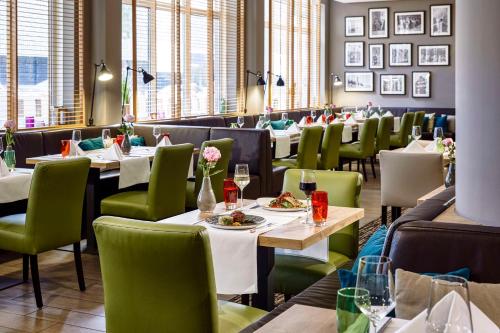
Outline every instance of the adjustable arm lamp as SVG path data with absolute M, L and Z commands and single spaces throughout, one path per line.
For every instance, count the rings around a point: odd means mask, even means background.
M 257 77 L 257 86 L 264 86 L 264 93 L 265 91 L 266 82 L 263 78 L 262 73 L 258 71 L 256 73 L 249 70 L 247 70 L 246 73 L 246 81 L 245 94 L 245 98 L 244 113 L 247 113 L 247 107 L 246 109 L 247 103 L 247 97 L 249 81 L 249 75 L 251 74 Z
M 334 87 L 338 87 L 343 85 L 343 83 L 339 75 L 333 74 L 335 73 L 330 73 L 330 103 L 333 103 L 333 89 Z
M 281 75 L 278 75 L 273 73 L 269 71 L 267 71 L 267 75 L 266 82 L 268 83 L 270 82 L 269 78 L 270 76 L 274 76 L 278 78 L 276 84 L 278 87 L 282 87 L 285 86 L 285 83 Z M 264 96 L 265 96 L 267 85 L 267 83 L 264 88 Z
M 129 66 L 127 66 L 126 71 L 126 78 L 124 87 L 124 91 L 128 91 L 127 90 L 129 71 L 134 71 L 138 73 L 142 73 L 143 77 L 143 81 L 144 85 L 149 83 L 155 79 L 154 76 L 145 71 L 143 68 L 135 69 Z M 122 105 L 121 109 L 122 115 L 122 122 L 123 120 L 124 112 L 125 94 L 123 94 L 122 99 Z
M 90 116 L 88 120 L 88 126 L 94 126 L 93 112 L 94 108 L 95 89 L 96 85 L 96 81 L 97 79 L 102 82 L 111 80 L 113 78 L 113 74 L 107 69 L 107 67 L 103 61 L 102 59 L 100 64 L 94 64 L 94 73 L 93 86 L 91 102 L 91 107 Z M 97 72 L 99 68 L 99 73 L 97 76 Z

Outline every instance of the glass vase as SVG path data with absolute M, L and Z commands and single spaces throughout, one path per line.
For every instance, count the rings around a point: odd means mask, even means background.
M 130 138 L 128 134 L 124 134 L 122 143 L 121 144 L 121 149 L 123 154 L 125 155 L 129 155 L 131 150 L 131 143 Z
M 456 166 L 455 162 L 450 162 L 449 166 L 448 167 L 448 172 L 445 179 L 445 187 L 447 188 L 455 185 L 455 180 Z
M 14 171 L 16 164 L 15 150 L 9 144 L 6 149 L 4 153 L 4 160 L 6 164 L 10 171 Z
M 201 188 L 197 198 L 197 206 L 200 212 L 204 214 L 213 213 L 216 206 L 216 200 L 215 195 L 212 188 L 211 180 L 209 176 L 204 176 L 203 179 Z

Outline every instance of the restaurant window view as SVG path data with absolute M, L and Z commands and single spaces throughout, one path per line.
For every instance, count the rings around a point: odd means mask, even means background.
M 356 333 L 500 333 L 500 198 L 499 151 L 496 138 L 500 121 L 497 96 L 500 86 L 499 0 L 0 0 L 0 332 L 85 332 Z

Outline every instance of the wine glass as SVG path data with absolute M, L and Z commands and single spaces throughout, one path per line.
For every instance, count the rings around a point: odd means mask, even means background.
M 310 114 L 313 119 L 313 122 L 316 118 L 316 111 L 315 110 L 311 110 L 310 113 Z
M 82 140 L 81 130 L 73 130 L 72 135 L 72 141 L 76 144 L 78 145 Z
M 299 189 L 305 193 L 307 199 L 306 210 L 306 215 L 305 224 L 314 224 L 310 221 L 311 201 L 311 195 L 316 189 L 316 181 L 315 172 L 312 170 L 302 170 L 301 175 L 301 179 Z
M 433 136 L 434 140 L 441 139 L 445 138 L 444 137 L 443 128 L 441 127 L 435 127 L 434 130 L 434 134 Z
M 156 145 L 158 145 L 159 141 L 158 143 L 159 138 L 161 135 L 161 127 L 159 126 L 154 126 L 153 129 L 153 136 L 155 137 L 156 141 Z
M 256 125 L 257 130 L 258 129 L 262 129 L 265 123 L 265 119 L 264 116 L 259 116 L 259 119 Z
M 4 150 L 3 143 L 3 138 L 4 137 L 0 136 L 0 156 L 1 156 Z
M 389 313 L 395 308 L 395 304 L 394 281 L 392 271 L 392 262 L 390 258 L 383 256 L 364 256 L 360 258 L 358 269 L 356 288 L 365 289 L 369 291 L 369 296 L 361 297 L 355 299 L 355 303 L 363 314 L 367 316 L 372 324 L 375 333 L 377 330 L 377 324 Z
M 250 180 L 248 164 L 236 164 L 235 168 L 234 179 L 233 179 L 235 184 L 237 185 L 241 192 L 241 205 L 239 206 L 243 207 L 243 191 L 246 186 L 250 183 Z
M 282 112 L 281 119 L 282 121 L 286 123 L 287 122 L 289 118 L 288 117 L 288 113 L 284 112 L 283 114 Z
M 111 137 L 110 129 L 103 129 L 102 132 L 102 139 L 104 148 L 109 148 L 111 140 L 112 140 Z
M 245 122 L 244 117 L 245 116 L 238 116 L 237 119 L 237 123 L 240 129 L 241 128 L 243 127 Z
M 472 324 L 469 295 L 467 280 L 461 277 L 446 275 L 440 275 L 432 277 L 431 288 L 429 298 L 429 305 L 427 310 L 426 325 L 426 332 L 430 333 L 459 332 L 468 333 L 472 332 Z M 449 316 L 452 306 L 457 315 L 453 320 L 449 320 Z
M 412 134 L 413 140 L 417 141 L 421 138 L 422 134 L 421 130 L 421 126 L 416 125 L 418 126 L 412 126 Z

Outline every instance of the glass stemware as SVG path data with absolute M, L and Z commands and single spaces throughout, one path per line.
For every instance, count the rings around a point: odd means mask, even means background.
M 462 277 L 446 275 L 440 275 L 432 277 L 431 288 L 429 298 L 429 305 L 427 310 L 426 325 L 426 333 L 442 333 L 446 332 L 453 333 L 469 333 L 473 331 L 472 324 L 472 319 L 470 307 L 469 293 L 467 281 Z M 451 310 L 457 315 L 450 319 Z
M 412 126 L 412 136 L 413 140 L 417 141 L 421 138 L 422 134 L 421 130 L 421 126 L 416 125 L 418 126 Z
M 74 142 L 78 145 L 82 140 L 81 130 L 73 130 L 72 135 L 72 141 Z
M 109 148 L 111 145 L 112 141 L 111 136 L 110 129 L 103 129 L 102 132 L 102 139 L 104 148 Z
M 258 129 L 262 129 L 265 123 L 265 119 L 264 116 L 259 116 L 259 119 L 256 125 L 257 130 Z
M 154 126 L 153 129 L 153 136 L 155 137 L 156 141 L 156 145 L 158 145 L 159 141 L 158 142 L 160 135 L 161 137 L 161 127 L 159 126 Z
M 315 172 L 312 170 L 302 170 L 301 174 L 301 178 L 299 187 L 301 191 L 305 193 L 307 201 L 306 208 L 306 215 L 305 224 L 313 224 L 310 217 L 311 205 L 311 198 L 312 192 L 316 191 L 316 181 Z
M 316 111 L 315 110 L 311 110 L 310 112 L 310 116 L 313 118 L 313 122 L 316 118 Z
M 392 270 L 392 262 L 390 258 L 383 256 L 365 256 L 360 258 L 358 269 L 356 288 L 369 290 L 369 296 L 361 297 L 355 299 L 356 304 L 361 311 L 368 317 L 376 333 L 377 329 L 377 324 L 389 313 L 395 308 L 394 280 Z
M 4 137 L 0 136 L 0 156 L 1 156 L 4 150 L 3 143 L 3 138 Z
M 235 184 L 237 185 L 241 192 L 240 208 L 241 207 L 243 207 L 243 191 L 246 186 L 250 183 L 250 180 L 248 164 L 236 164 L 235 167 L 234 179 L 233 179 Z
M 245 121 L 244 116 L 238 116 L 237 119 L 237 123 L 240 129 L 241 128 L 244 126 Z
M 435 127 L 434 130 L 434 134 L 433 136 L 434 140 L 441 139 L 445 138 L 444 137 L 443 128 L 441 127 Z
M 288 117 L 288 113 L 284 112 L 283 114 L 282 112 L 281 119 L 283 122 L 287 122 L 289 118 Z

